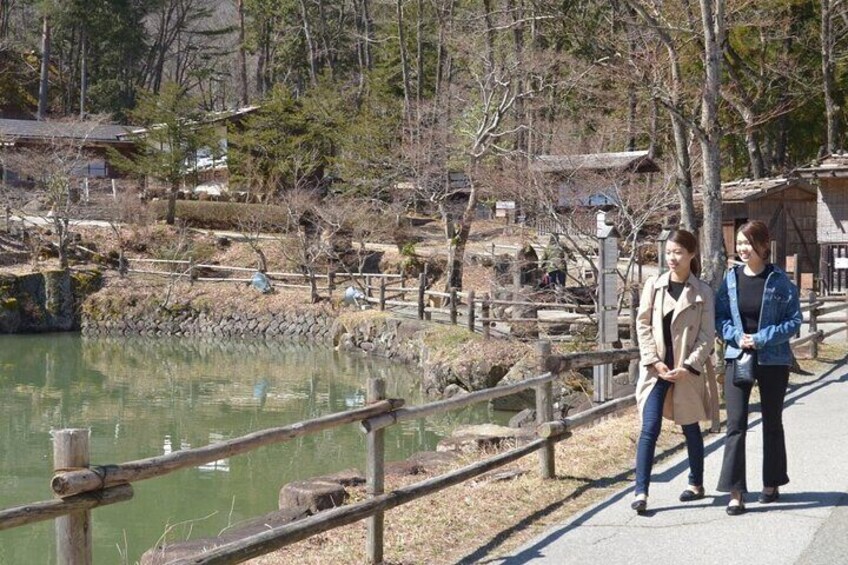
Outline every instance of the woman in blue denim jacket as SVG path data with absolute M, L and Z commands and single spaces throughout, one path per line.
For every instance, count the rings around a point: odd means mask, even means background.
M 729 270 L 716 297 L 716 329 L 726 343 L 725 356 L 728 366 L 724 387 L 727 413 L 727 432 L 722 469 L 717 490 L 731 493 L 727 513 L 735 516 L 745 512 L 743 496 L 747 491 L 745 449 L 750 395 L 753 383 L 734 383 L 732 376 L 737 361 L 746 351 L 754 355 L 754 377 L 760 390 L 763 425 L 763 490 L 759 497 L 760 503 L 771 503 L 779 499 L 779 487 L 788 483 L 786 452 L 782 416 L 784 399 L 788 383 L 789 366 L 794 362 L 789 342 L 802 323 L 798 290 L 783 271 L 769 263 L 770 240 L 767 226 L 761 221 L 752 221 L 741 226 L 737 233 L 736 244 L 737 253 L 744 265 Z

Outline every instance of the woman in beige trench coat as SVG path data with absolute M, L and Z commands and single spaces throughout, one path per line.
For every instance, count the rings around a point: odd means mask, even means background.
M 665 261 L 670 271 L 646 281 L 642 294 L 636 323 L 640 349 L 639 376 L 636 393 L 642 425 L 637 449 L 635 499 L 630 506 L 640 514 L 646 511 L 652 464 L 663 416 L 683 427 L 689 459 L 689 485 L 678 498 L 684 502 L 704 498 L 703 477 L 704 447 L 699 422 L 705 420 L 717 421 L 718 406 L 717 389 L 710 360 L 715 340 L 714 315 L 714 294 L 710 286 L 698 279 L 697 240 L 689 231 L 677 230 L 670 234 L 666 244 Z

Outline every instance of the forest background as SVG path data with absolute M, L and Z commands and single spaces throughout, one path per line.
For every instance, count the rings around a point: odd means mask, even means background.
M 153 121 L 144 101 L 168 100 L 189 118 L 189 110 L 211 112 L 259 103 L 263 109 L 249 121 L 230 160 L 231 176 L 276 195 L 333 177 L 333 191 L 372 202 L 386 202 L 399 182 L 408 182 L 419 199 L 433 203 L 442 213 L 455 286 L 461 287 L 462 259 L 481 185 L 488 197 L 543 202 L 549 190 L 528 165 L 537 155 L 586 153 L 644 148 L 665 164 L 667 186 L 676 189 L 682 226 L 701 227 L 706 279 L 714 281 L 723 269 L 720 206 L 720 180 L 777 175 L 844 146 L 845 55 L 848 51 L 848 5 L 838 0 L 559 0 L 63 0 L 0 0 L 0 107 L 3 117 L 86 118 L 95 116 L 119 123 Z M 471 180 L 470 200 L 464 210 L 447 209 L 453 189 L 446 171 L 464 171 Z

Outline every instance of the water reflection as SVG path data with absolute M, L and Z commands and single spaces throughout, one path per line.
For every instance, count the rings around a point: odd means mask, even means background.
M 298 346 L 263 341 L 152 339 L 91 339 L 73 335 L 0 336 L 0 508 L 50 498 L 51 449 L 49 433 L 52 428 L 90 427 L 92 463 L 107 464 L 149 457 L 226 440 L 253 432 L 364 405 L 367 379 L 378 375 L 386 380 L 388 395 L 419 403 L 418 380 L 413 370 L 377 360 L 344 355 L 322 347 Z M 94 511 L 95 563 L 133 562 L 162 536 L 175 539 L 213 535 L 234 522 L 276 509 L 278 489 L 287 482 L 351 468 L 364 469 L 364 437 L 354 424 L 301 437 L 289 442 L 136 484 L 133 501 Z M 485 409 L 481 411 L 466 411 L 389 428 L 386 440 L 387 458 L 397 461 L 418 450 L 433 449 L 438 438 L 459 424 L 492 419 Z M 0 533 L 0 563 L 51 563 L 53 558 L 52 522 Z

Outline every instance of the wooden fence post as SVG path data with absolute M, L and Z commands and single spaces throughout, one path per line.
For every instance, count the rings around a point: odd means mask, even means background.
M 809 331 L 811 334 L 818 331 L 817 312 L 816 304 L 817 298 L 815 291 L 810 291 L 809 296 L 810 311 L 809 312 L 810 317 L 809 326 Z M 810 342 L 810 359 L 817 359 L 818 349 L 818 340 L 813 338 Z
M 328 273 L 328 299 L 331 300 L 333 293 L 335 289 L 335 280 L 336 272 L 331 269 Z
M 55 519 L 55 525 L 57 560 L 58 565 L 90 565 L 92 561 L 92 541 L 90 511 L 81 511 L 72 513 Z M 64 429 L 53 431 L 53 450 L 54 472 L 76 468 L 89 467 L 89 443 L 90 429 Z
M 457 311 L 457 289 L 452 287 L 450 290 L 450 323 L 455 326 L 457 323 L 458 312 Z
M 474 333 L 475 329 L 475 293 L 473 289 L 468 292 L 468 301 L 467 322 L 467 326 L 470 332 Z M 848 319 L 848 314 L 846 314 L 846 319 Z
M 848 332 L 848 294 L 847 292 L 844 296 L 845 306 L 845 331 Z M 848 335 L 846 335 L 846 338 L 848 338 Z
M 194 262 L 192 256 L 189 256 L 188 259 L 189 266 L 188 267 L 188 271 L 189 281 L 192 285 L 196 277 Z
M 425 312 L 425 296 L 426 274 L 422 272 L 419 276 L 418 301 L 418 319 L 423 321 Z
M 367 432 L 366 441 L 366 494 L 371 498 L 384 494 L 384 451 L 385 447 L 384 428 Z M 375 565 L 383 562 L 383 545 L 384 515 L 381 511 L 367 519 L 367 529 L 366 550 L 368 562 Z M 385 380 L 378 378 L 368 378 L 367 403 L 370 404 L 385 399 Z
M 128 267 L 126 259 L 123 250 L 120 250 L 119 255 L 118 263 L 118 267 L 119 277 L 122 278 L 127 274 Z
M 535 393 L 536 399 L 536 423 L 540 425 L 553 420 L 553 383 L 549 381 L 536 387 Z M 544 479 L 555 479 L 555 466 L 554 441 L 549 441 L 539 449 L 540 476 Z M 541 341 L 536 343 L 539 359 L 539 370 L 541 374 L 547 372 L 548 359 L 551 355 L 551 343 L 547 341 Z
M 490 339 L 490 307 L 489 296 L 487 292 L 484 296 L 483 301 L 481 307 L 482 327 L 482 331 L 484 339 Z
M 373 296 L 372 288 L 371 283 L 371 276 L 369 275 L 365 275 L 365 288 L 366 286 L 365 292 L 366 296 L 371 297 Z
M 640 296 L 639 288 L 634 283 L 630 290 L 630 306 L 629 310 L 630 320 L 629 326 L 630 336 L 630 341 L 633 347 L 638 347 L 637 319 Z M 635 385 L 638 380 L 639 365 L 637 360 L 635 359 L 630 361 L 628 369 L 629 383 Z
M 380 279 L 379 296 L 379 310 L 384 311 L 386 307 L 386 281 L 385 277 Z

